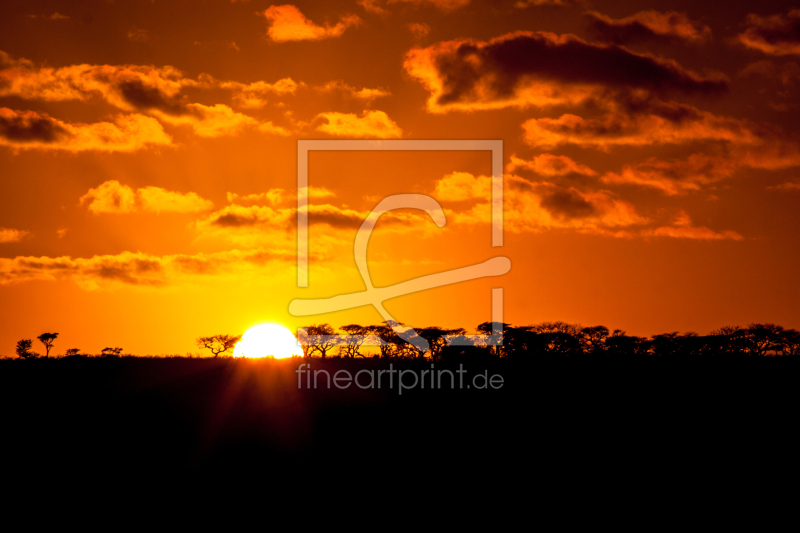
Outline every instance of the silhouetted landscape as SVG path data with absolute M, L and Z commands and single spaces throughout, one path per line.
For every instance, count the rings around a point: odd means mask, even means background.
M 108 480 L 154 475 L 191 479 L 239 474 L 294 477 L 321 469 L 345 469 L 391 460 L 399 469 L 434 459 L 442 476 L 483 457 L 499 472 L 539 462 L 542 476 L 632 468 L 639 460 L 659 460 L 649 466 L 664 474 L 712 451 L 707 468 L 723 468 L 724 462 L 757 440 L 755 449 L 788 447 L 796 384 L 797 332 L 768 324 L 724 328 L 709 335 L 665 334 L 643 339 L 599 326 L 584 328 L 558 322 L 526 327 L 505 326 L 503 347 L 445 346 L 431 328 L 419 328 L 420 335 L 430 335 L 432 353 L 426 356 L 396 340 L 385 324 L 383 352 L 362 358 L 348 345 L 328 350 L 312 347 L 306 356 L 287 359 L 118 355 L 111 351 L 99 356 L 72 355 L 0 360 L 0 396 L 5 406 L 3 451 L 17 463 L 60 474 Z M 433 369 L 449 373 L 443 383 L 410 387 L 336 387 L 329 378 L 339 372 L 395 371 L 419 373 Z M 301 368 L 328 376 L 311 388 Z M 482 375 L 503 377 L 501 386 L 489 386 Z M 467 374 L 466 386 L 450 378 L 460 369 Z M 330 332 L 328 324 L 306 328 L 311 332 Z M 476 329 L 491 332 L 487 322 Z

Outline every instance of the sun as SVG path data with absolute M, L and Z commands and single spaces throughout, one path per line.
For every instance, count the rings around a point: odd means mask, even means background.
M 284 358 L 295 356 L 303 356 L 302 348 L 290 330 L 283 326 L 276 324 L 259 324 L 247 330 L 240 341 L 234 346 L 233 357 L 261 358 L 265 357 Z

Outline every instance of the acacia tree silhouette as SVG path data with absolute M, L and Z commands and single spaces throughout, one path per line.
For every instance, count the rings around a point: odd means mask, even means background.
M 324 323 L 319 325 L 313 324 L 305 328 L 305 334 L 301 334 L 300 342 L 302 345 L 306 356 L 311 356 L 317 351 L 323 359 L 325 358 L 330 350 L 337 345 L 336 337 L 330 337 L 336 334 L 331 324 Z M 309 336 L 324 336 L 329 338 L 324 339 L 314 338 L 310 340 Z
M 46 351 L 45 358 L 49 358 L 49 353 L 53 346 L 54 340 L 58 337 L 59 333 L 44 333 L 37 337 L 42 343 L 45 347 Z
M 350 358 L 357 357 L 364 357 L 360 352 L 360 348 L 365 341 L 365 336 L 371 335 L 369 327 L 353 324 L 342 326 L 339 329 L 345 332 L 348 335 L 339 349 L 339 354 Z
M 36 358 L 37 354 L 31 351 L 32 347 L 32 339 L 23 339 L 18 341 L 16 345 L 16 355 L 21 358 L 26 359 L 30 357 Z
M 219 334 L 211 336 L 197 338 L 196 342 L 199 347 L 209 349 L 212 353 L 214 358 L 232 348 L 241 340 L 242 335 L 235 335 Z

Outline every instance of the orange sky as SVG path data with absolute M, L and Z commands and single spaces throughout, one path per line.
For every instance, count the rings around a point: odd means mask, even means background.
M 800 147 L 796 85 L 800 82 L 800 13 L 787 2 L 733 3 L 723 9 L 698 2 L 359 0 L 274 5 L 259 1 L 5 1 L 0 8 L 0 217 L 0 355 L 11 355 L 17 340 L 57 330 L 56 353 L 74 346 L 93 354 L 110 345 L 141 354 L 196 352 L 195 337 L 220 333 L 237 334 L 260 322 L 277 322 L 293 328 L 316 322 L 371 324 L 381 320 L 374 309 L 364 308 L 307 319 L 288 314 L 290 300 L 364 290 L 352 256 L 353 238 L 362 218 L 387 194 L 420 193 L 436 197 L 449 217 L 442 229 L 418 212 L 399 212 L 379 222 L 369 252 L 373 281 L 379 286 L 476 263 L 501 254 L 512 259 L 511 273 L 398 298 L 385 304 L 394 317 L 412 326 L 471 327 L 490 319 L 491 287 L 504 287 L 506 322 L 522 325 L 548 320 L 604 325 L 643 336 L 673 330 L 705 332 L 723 325 L 773 321 L 792 328 L 800 325 L 798 222 Z M 492 249 L 487 196 L 491 162 L 489 152 L 314 152 L 310 156 L 311 252 L 309 289 L 296 288 L 296 140 L 357 138 L 504 140 L 505 246 Z

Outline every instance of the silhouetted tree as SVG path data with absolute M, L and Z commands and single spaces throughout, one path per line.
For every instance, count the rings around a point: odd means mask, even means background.
M 365 337 L 370 335 L 370 331 L 369 327 L 354 324 L 350 324 L 338 328 L 348 334 L 339 348 L 339 354 L 343 356 L 352 358 L 364 355 L 360 353 L 360 348 L 366 340 Z
M 795 356 L 800 354 L 800 332 L 794 329 L 783 330 L 780 336 L 780 343 L 781 355 L 786 355 Z
M 429 345 L 428 353 L 433 361 L 437 361 L 439 358 L 443 349 L 448 345 L 448 339 L 464 335 L 467 330 L 460 328 L 449 329 L 434 326 L 418 329 L 417 333 L 427 341 Z
M 16 355 L 21 358 L 25 359 L 30 358 L 34 358 L 39 355 L 32 351 L 32 339 L 23 339 L 18 341 L 16 345 Z
M 654 335 L 652 338 L 652 346 L 653 354 L 657 356 L 666 357 L 673 356 L 678 352 L 680 345 L 680 333 L 676 331 L 668 333 Z
M 747 335 L 750 346 L 750 354 L 757 356 L 764 356 L 770 351 L 775 351 L 780 349 L 780 343 L 783 327 L 773 324 L 752 323 L 747 326 Z
M 576 337 L 568 333 L 564 332 L 554 331 L 556 332 L 540 333 L 538 335 L 541 340 L 541 345 L 546 356 L 551 357 L 573 357 L 582 353 L 580 343 Z
M 632 336 L 627 336 L 625 331 L 617 329 L 606 339 L 606 345 L 610 355 L 621 357 L 635 357 L 648 355 L 650 352 L 652 341 L 642 337 Z
M 119 357 L 123 350 L 121 347 L 105 347 L 101 352 L 103 356 L 110 357 Z
M 59 333 L 44 333 L 37 337 L 40 342 L 45 346 L 46 352 L 45 357 L 47 358 L 49 357 L 49 353 L 53 346 L 54 340 L 58 337 Z
M 748 337 L 748 331 L 738 326 L 725 326 L 711 332 L 710 335 L 718 337 L 719 341 L 722 346 L 720 354 L 730 355 L 737 354 L 745 354 L 750 352 L 750 341 Z
M 489 354 L 495 357 L 507 356 L 507 351 L 505 348 L 505 338 L 510 330 L 512 324 L 495 322 L 485 322 L 478 325 L 475 329 L 478 333 L 488 337 L 488 342 L 484 341 L 483 345 L 488 350 Z M 495 330 L 499 331 L 499 334 L 494 334 Z
M 587 355 L 596 355 L 605 352 L 606 348 L 605 341 L 610 333 L 607 327 L 598 324 L 597 326 L 585 327 L 580 330 L 578 338 L 583 353 Z
M 80 354 L 80 349 L 76 348 L 70 348 L 65 351 L 65 355 L 66 357 L 70 357 L 79 356 Z
M 370 333 L 379 337 L 384 342 L 379 346 L 380 350 L 380 358 L 386 358 L 394 356 L 398 344 L 396 341 L 397 338 L 392 327 L 384 323 L 384 324 L 368 326 Z
M 338 340 L 334 337 L 335 333 L 334 328 L 329 324 L 325 323 L 320 325 L 313 324 L 305 328 L 305 333 L 300 333 L 299 341 L 303 348 L 306 357 L 311 357 L 315 353 L 319 353 L 322 358 L 326 357 L 329 351 L 333 349 L 338 344 Z M 321 336 L 328 337 L 321 339 L 311 337 Z
M 219 334 L 211 336 L 197 338 L 196 342 L 199 347 L 209 349 L 215 358 L 220 354 L 232 349 L 241 339 L 243 335 L 235 335 Z

